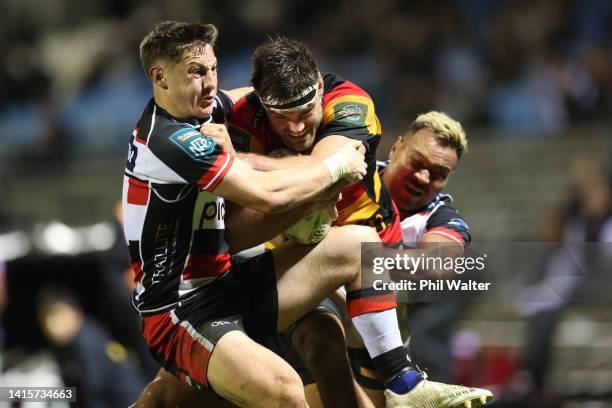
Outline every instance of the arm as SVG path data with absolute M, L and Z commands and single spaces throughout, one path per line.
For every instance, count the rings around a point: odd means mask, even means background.
M 255 169 L 261 171 L 270 171 L 291 168 L 307 166 L 311 165 L 332 154 L 347 143 L 354 142 L 354 139 L 339 135 L 332 135 L 320 140 L 314 147 L 310 155 L 299 155 L 280 157 L 272 157 L 260 155 L 252 153 L 238 153 L 238 158 L 246 162 Z M 366 148 L 360 147 L 364 153 Z
M 277 236 L 304 217 L 304 216 L 313 211 L 328 209 L 332 211 L 338 198 L 338 193 L 341 187 L 337 184 L 329 190 L 334 194 L 328 194 L 327 190 L 320 198 L 320 201 L 315 201 L 301 204 L 291 210 L 276 214 L 264 214 L 254 210 L 240 206 L 228 201 L 227 203 L 227 215 L 225 220 L 226 228 L 226 235 L 230 248 L 230 253 L 235 253 L 272 239 Z
M 360 143 L 356 142 L 351 145 L 347 145 L 323 161 L 318 162 L 311 166 L 264 172 L 255 170 L 238 158 L 223 179 L 214 189 L 214 193 L 245 207 L 264 213 L 273 213 L 286 211 L 300 204 L 311 200 L 338 180 L 347 179 L 353 182 L 361 180 L 366 172 L 366 165 L 362 154 L 355 149 Z
M 230 97 L 233 101 L 234 102 L 241 98 L 243 96 L 255 90 L 251 87 L 240 87 L 242 88 L 237 88 L 229 90 L 223 90 L 224 93 Z

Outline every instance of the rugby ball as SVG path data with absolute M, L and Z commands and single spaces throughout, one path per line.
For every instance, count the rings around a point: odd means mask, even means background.
M 321 211 L 315 211 L 310 213 L 303 218 L 284 232 L 285 237 L 290 240 L 299 244 L 308 245 L 317 243 L 324 239 L 330 229 L 332 222 L 331 216 L 328 211 L 323 210 Z

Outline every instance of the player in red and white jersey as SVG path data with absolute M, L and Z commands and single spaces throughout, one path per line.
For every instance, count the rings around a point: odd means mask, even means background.
M 402 232 L 404 244 L 417 244 L 421 242 L 445 242 L 463 244 L 469 243 L 471 239 L 468 225 L 452 205 L 452 196 L 440 192 L 446 185 L 460 158 L 467 149 L 467 139 L 460 124 L 443 113 L 433 111 L 418 116 L 406 133 L 395 142 L 390 152 L 390 160 L 377 162 L 378 169 L 400 212 Z
M 416 248 L 425 243 L 440 243 L 466 245 L 472 240 L 468 225 L 452 205 L 452 197 L 441 192 L 445 187 L 459 160 L 467 150 L 467 138 L 461 124 L 443 113 L 432 111 L 418 116 L 405 133 L 393 145 L 389 155 L 389 160 L 376 162 L 381 176 L 400 212 L 404 247 Z M 410 354 L 414 362 L 422 367 L 428 367 L 432 377 L 439 381 L 449 381 L 451 363 L 447 341 L 457 316 L 457 306 L 446 303 L 416 303 L 409 308 L 408 325 L 411 331 Z M 378 406 L 384 406 L 381 395 L 369 390 L 381 388 L 382 384 L 375 379 L 374 367 L 367 356 L 357 350 L 352 350 L 358 380 Z
M 141 44 L 141 62 L 153 86 L 154 100 L 150 105 L 151 123 L 145 136 L 137 132 L 130 146 L 123 198 L 127 241 L 136 241 L 131 252 L 133 265 L 140 268 L 134 301 L 143 318 L 143 331 L 148 347 L 161 365 L 179 379 L 197 388 L 209 387 L 233 403 L 243 406 L 304 406 L 306 402 L 299 377 L 283 360 L 251 339 L 263 338 L 285 329 L 340 286 L 347 287 L 349 309 L 355 311 L 353 321 L 370 349 L 377 352 L 377 366 L 389 383 L 421 382 L 400 351 L 401 342 L 393 300 L 361 285 L 360 266 L 360 242 L 376 242 L 381 240 L 372 228 L 352 225 L 335 228 L 316 246 L 301 246 L 289 243 L 243 262 L 237 262 L 226 255 L 273 237 L 313 210 L 334 208 L 340 187 L 360 181 L 367 172 L 360 141 L 340 142 L 332 152 L 306 166 L 265 172 L 255 170 L 230 151 L 223 151 L 216 141 L 228 135 L 224 125 L 209 123 L 201 126 L 198 134 L 193 129 L 204 121 L 214 121 L 220 107 L 229 98 L 217 98 L 216 59 L 213 48 L 218 33 L 213 25 L 166 22 L 157 25 Z

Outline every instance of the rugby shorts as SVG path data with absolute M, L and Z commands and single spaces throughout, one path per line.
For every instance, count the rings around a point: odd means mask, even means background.
M 260 255 L 246 259 L 232 259 L 232 268 L 222 276 L 203 288 L 195 295 L 175 309 L 164 313 L 143 316 L 143 332 L 148 348 L 155 359 L 168 371 L 181 380 L 198 389 L 208 387 L 207 370 L 211 354 L 216 344 L 224 334 L 236 330 L 246 333 L 253 339 L 259 342 L 274 335 L 276 331 L 278 316 L 278 298 L 273 258 L 270 250 Z

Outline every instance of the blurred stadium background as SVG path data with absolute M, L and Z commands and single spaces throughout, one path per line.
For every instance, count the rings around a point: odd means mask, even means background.
M 54 384 L 59 378 L 83 380 L 88 362 L 61 357 L 62 344 L 45 331 L 40 290 L 59 285 L 63 288 L 50 290 L 60 298 L 67 287 L 77 295 L 78 309 L 104 333 L 103 355 L 122 367 L 137 361 L 142 352 L 120 346 L 133 344 L 132 329 L 124 327 L 126 289 L 122 282 L 126 256 L 113 209 L 120 195 L 127 140 L 151 92 L 138 61 L 138 41 L 161 19 L 213 22 L 221 30 L 218 48 L 220 87 L 228 89 L 249 84 L 249 54 L 270 34 L 280 33 L 306 42 L 314 51 L 322 70 L 334 71 L 362 86 L 374 99 L 384 132 L 379 157 L 385 158 L 391 144 L 419 113 L 434 109 L 444 111 L 461 121 L 470 139 L 470 149 L 446 188 L 471 226 L 474 241 L 612 241 L 611 215 L 612 113 L 612 2 L 605 0 L 515 0 L 376 1 L 234 0 L 106 0 L 4 0 L 0 5 L 0 243 L 0 308 L 3 317 L 0 385 L 13 385 L 16 380 L 33 385 Z M 549 351 L 535 358 L 524 348 L 543 314 L 502 305 L 476 305 L 465 310 L 453 338 L 453 371 L 457 379 L 479 385 L 494 385 L 509 407 L 612 407 L 612 316 L 610 304 L 571 304 L 554 308 L 544 320 L 555 334 L 536 349 Z M 94 405 L 109 384 L 84 384 L 91 406 L 121 406 L 120 402 Z M 149 373 L 146 362 L 134 365 L 142 373 Z

